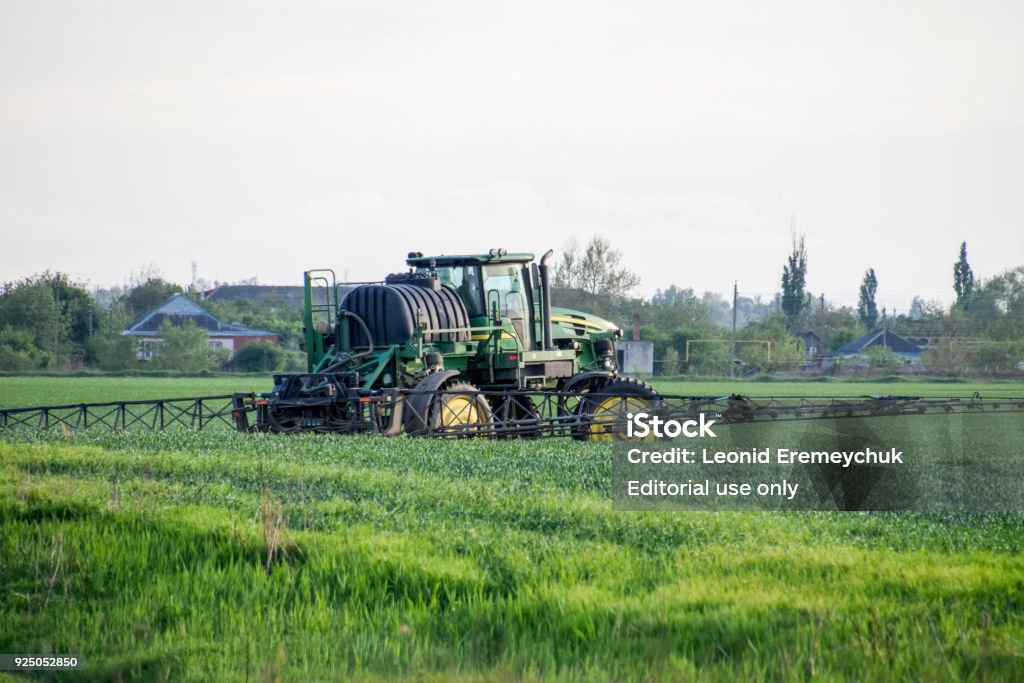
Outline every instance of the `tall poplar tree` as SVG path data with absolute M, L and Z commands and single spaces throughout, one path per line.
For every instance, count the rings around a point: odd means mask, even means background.
M 874 328 L 878 320 L 878 310 L 876 302 L 876 297 L 878 282 L 873 268 L 869 268 L 866 272 L 860 288 L 858 308 L 858 315 L 860 320 L 869 330 Z
M 781 306 L 788 319 L 790 327 L 794 325 L 804 307 L 806 298 L 805 292 L 807 265 L 807 256 L 805 244 L 805 236 L 801 235 L 798 241 L 795 231 L 792 236 L 793 242 L 793 248 L 784 267 L 781 282 L 782 289 Z
M 957 296 L 956 303 L 962 306 L 966 305 L 974 289 L 974 274 L 967 260 L 966 242 L 961 243 L 959 258 L 953 267 L 954 281 L 953 286 Z

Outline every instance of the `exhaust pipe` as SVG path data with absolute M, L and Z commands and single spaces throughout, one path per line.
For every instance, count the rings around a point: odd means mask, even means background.
M 544 350 L 553 350 L 553 336 L 551 314 L 551 287 L 547 259 L 553 255 L 553 249 L 549 249 L 542 257 L 539 264 L 539 271 L 541 280 L 542 296 L 543 334 L 543 346 Z

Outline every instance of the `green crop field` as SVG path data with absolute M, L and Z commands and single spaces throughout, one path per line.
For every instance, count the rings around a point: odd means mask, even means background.
M 227 431 L 195 433 L 0 433 L 0 653 L 81 653 L 87 668 L 52 680 L 408 680 L 443 681 L 1022 680 L 1024 670 L 1024 515 L 1014 514 L 687 512 L 625 512 L 612 509 L 608 449 L 569 440 L 444 442 L 406 438 L 242 435 Z M 72 402 L 123 398 L 114 389 L 130 385 L 138 398 L 264 390 L 266 381 L 250 378 L 173 379 L 103 378 L 20 378 L 0 377 L 0 405 Z M 759 383 L 662 386 L 663 390 L 693 394 L 789 395 L 925 394 L 899 384 Z M 930 395 L 1024 395 L 1020 385 L 924 385 Z M 1002 446 L 1020 452 L 1019 426 L 1008 423 Z M 1012 413 L 988 420 L 1021 420 Z
M 265 392 L 274 388 L 271 376 L 228 375 L 207 377 L 73 376 L 0 376 L 0 406 L 5 408 L 137 400 L 230 394 L 236 392 Z
M 228 394 L 235 392 L 266 392 L 272 389 L 272 380 L 270 376 L 230 375 L 209 377 L 25 376 L 0 376 L 0 407 L 6 408 L 31 406 Z M 738 393 L 750 396 L 851 396 L 874 395 L 953 396 L 969 397 L 976 391 L 984 397 L 1000 398 L 1024 396 L 1024 382 L 1005 381 L 987 382 L 964 380 L 920 381 L 904 381 L 900 377 L 898 381 L 861 381 L 839 380 L 815 381 L 654 381 L 657 388 L 666 393 L 685 395 L 714 396 Z

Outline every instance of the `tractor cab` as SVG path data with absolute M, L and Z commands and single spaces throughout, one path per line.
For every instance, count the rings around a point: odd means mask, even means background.
M 436 276 L 441 285 L 454 290 L 464 302 L 472 327 L 485 327 L 505 321 L 510 323 L 523 349 L 532 349 L 539 339 L 533 304 L 536 286 L 531 279 L 530 265 L 534 257 L 529 253 L 508 254 L 502 249 L 494 249 L 485 255 L 424 257 L 418 252 L 410 253 L 407 263 L 414 269 L 414 274 Z

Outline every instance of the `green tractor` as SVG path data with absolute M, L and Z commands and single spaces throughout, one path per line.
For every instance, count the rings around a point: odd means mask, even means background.
M 620 375 L 616 347 L 621 331 L 611 322 L 585 313 L 552 307 L 548 252 L 535 264 L 533 254 L 493 249 L 487 254 L 426 256 L 416 251 L 407 255 L 408 272 L 389 275 L 382 283 L 362 283 L 344 292 L 330 269 L 305 272 L 305 373 L 276 375 L 273 392 L 255 402 L 256 429 L 266 431 L 373 432 L 386 434 L 539 435 L 545 426 L 572 419 L 574 437 L 588 439 L 615 437 L 611 424 L 625 410 L 647 405 L 656 396 L 652 387 Z

